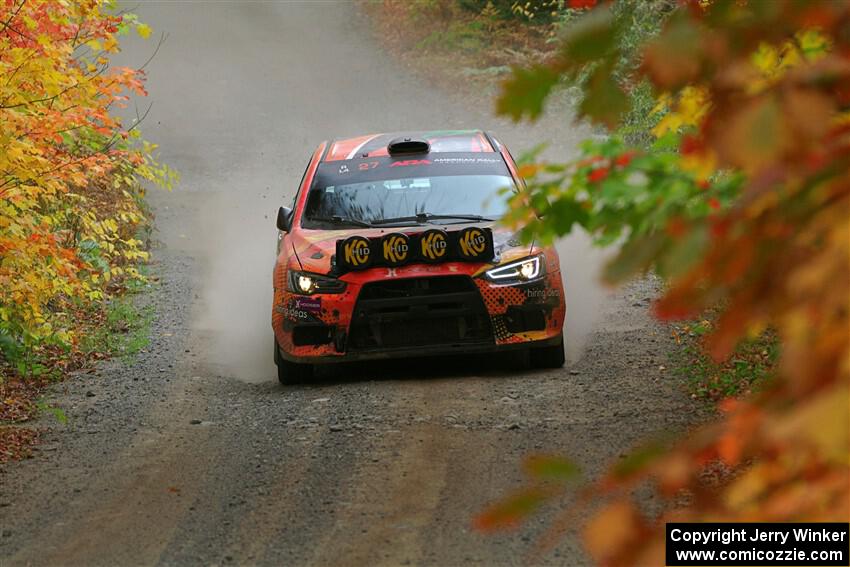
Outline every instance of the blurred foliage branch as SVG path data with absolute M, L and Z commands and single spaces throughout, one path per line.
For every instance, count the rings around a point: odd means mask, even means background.
M 524 235 L 549 240 L 583 226 L 600 244 L 621 246 L 604 277 L 614 284 L 652 269 L 668 277 L 668 289 L 653 308 L 663 320 L 692 318 L 711 307 L 720 313 L 704 344 L 716 361 L 726 358 L 741 340 L 774 328 L 782 345 L 777 377 L 762 392 L 721 403 L 722 419 L 672 443 L 649 444 L 609 469 L 601 479 L 582 490 L 579 502 L 600 507 L 584 530 L 588 551 L 601 564 L 664 564 L 664 522 L 697 520 L 726 521 L 846 520 L 849 512 L 850 395 L 850 175 L 850 4 L 825 0 L 717 0 L 676 4 L 659 32 L 640 41 L 638 65 L 624 67 L 624 22 L 609 3 L 588 10 L 565 32 L 556 57 L 513 71 L 498 101 L 499 112 L 516 120 L 540 118 L 546 100 L 560 81 L 582 79 L 581 116 L 617 132 L 633 107 L 632 87 L 646 81 L 653 91 L 653 142 L 632 148 L 617 138 L 584 144 L 580 160 L 566 164 L 538 162 L 533 155 L 521 168 L 529 186 L 528 197 L 515 197 L 508 223 L 527 226 Z M 476 520 L 479 529 L 494 530 L 515 525 L 547 499 L 534 492 L 533 505 L 517 506 L 515 496 L 495 505 Z M 644 514 L 633 496 L 635 487 L 651 481 L 667 505 L 659 515 Z M 707 469 L 718 464 L 739 469 L 715 484 L 706 482 Z

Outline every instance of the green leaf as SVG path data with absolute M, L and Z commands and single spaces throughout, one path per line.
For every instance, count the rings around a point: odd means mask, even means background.
M 575 478 L 579 475 L 580 471 L 577 465 L 561 456 L 551 455 L 536 455 L 528 457 L 525 461 L 524 467 L 527 474 L 536 479 L 543 480 L 553 480 L 566 481 Z
M 530 68 L 514 68 L 512 76 L 503 83 L 502 90 L 496 104 L 496 114 L 509 116 L 515 121 L 520 121 L 524 116 L 533 121 L 539 117 L 543 110 L 545 100 L 559 80 L 559 73 L 550 67 L 542 65 L 537 65 Z
M 558 235 L 565 235 L 570 233 L 575 224 L 586 226 L 588 219 L 588 212 L 578 200 L 565 196 L 549 204 L 546 214 L 546 223 L 553 227 Z
M 634 450 L 612 467 L 611 471 L 615 477 L 622 479 L 638 472 L 657 458 L 665 454 L 669 442 L 666 438 L 649 442 Z
M 618 283 L 623 281 L 635 274 L 645 270 L 650 266 L 664 246 L 667 240 L 659 231 L 646 236 L 633 239 L 625 244 L 615 259 L 606 266 L 604 273 L 604 280 L 609 283 Z
M 666 277 L 675 277 L 684 273 L 702 257 L 709 240 L 708 231 L 704 225 L 695 225 L 681 238 L 674 239 L 672 247 L 666 253 L 659 263 L 661 274 Z
M 579 108 L 580 113 L 594 121 L 602 123 L 611 129 L 615 128 L 623 116 L 630 109 L 630 101 L 614 77 L 610 66 L 606 65 L 596 68 L 588 81 L 585 94 Z
M 479 531 L 488 532 L 502 531 L 515 528 L 531 514 L 539 509 L 546 501 L 552 497 L 550 492 L 540 487 L 530 487 L 519 491 L 492 506 L 475 518 L 474 525 Z
M 571 67 L 580 66 L 609 56 L 618 46 L 619 30 L 610 7 L 604 6 L 589 12 L 569 28 L 569 32 L 565 35 L 562 48 L 562 55 L 566 66 Z

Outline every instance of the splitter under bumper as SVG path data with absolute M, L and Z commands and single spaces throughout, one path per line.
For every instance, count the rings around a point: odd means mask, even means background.
M 334 356 L 296 356 L 279 349 L 282 358 L 291 362 L 310 364 L 327 364 L 362 361 L 425 357 L 499 353 L 524 349 L 560 345 L 562 340 L 562 334 L 550 338 L 534 341 L 503 344 L 476 344 L 464 343 L 456 344 L 369 350 L 349 352 Z

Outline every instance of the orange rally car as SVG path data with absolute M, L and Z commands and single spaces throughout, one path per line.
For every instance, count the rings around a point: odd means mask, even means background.
M 524 244 L 495 222 L 506 210 L 506 191 L 522 191 L 524 186 L 508 149 L 488 133 L 480 131 L 439 131 L 371 135 L 322 143 L 313 154 L 291 206 L 280 208 L 277 220 L 279 232 L 272 315 L 275 360 L 281 383 L 298 383 L 311 377 L 314 364 L 370 359 L 527 349 L 532 366 L 548 368 L 561 367 L 564 361 L 563 328 L 565 304 L 558 257 L 555 248 Z

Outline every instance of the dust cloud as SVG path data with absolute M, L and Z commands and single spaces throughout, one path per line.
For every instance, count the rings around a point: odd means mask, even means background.
M 215 193 L 205 199 L 199 213 L 199 221 L 209 228 L 201 244 L 202 276 L 200 299 L 195 320 L 195 331 L 201 335 L 207 344 L 205 363 L 221 375 L 249 382 L 272 381 L 276 376 L 273 360 L 273 336 L 271 326 L 271 310 L 273 294 L 272 274 L 274 265 L 277 234 L 275 216 L 280 203 L 263 195 L 251 195 L 227 193 Z
M 567 312 L 564 327 L 565 347 L 568 364 L 576 362 L 581 356 L 593 330 L 603 314 L 607 300 L 612 292 L 600 283 L 601 270 L 609 257 L 610 253 L 593 246 L 589 236 L 584 231 L 577 231 L 555 242 L 555 247 L 560 258 L 562 279 L 567 305 Z

